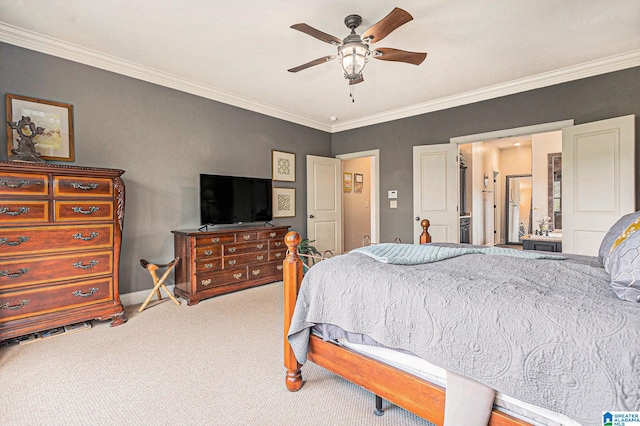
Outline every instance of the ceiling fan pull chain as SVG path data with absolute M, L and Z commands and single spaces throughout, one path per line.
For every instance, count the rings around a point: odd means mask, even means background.
M 354 87 L 352 86 L 350 86 L 350 97 L 352 101 L 353 104 L 355 102 L 354 91 Z

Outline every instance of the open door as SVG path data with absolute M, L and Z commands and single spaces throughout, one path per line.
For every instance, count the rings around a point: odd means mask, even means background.
M 563 158 L 562 203 L 563 225 L 562 229 L 563 252 L 570 253 L 597 256 L 600 244 L 609 228 L 623 215 L 635 211 L 635 115 L 631 115 L 563 128 L 562 154 Z
M 458 158 L 458 145 L 454 143 L 413 147 L 413 167 L 414 232 L 414 243 L 419 243 L 419 236 L 422 231 L 420 223 L 423 218 L 430 221 L 429 232 L 432 238 L 432 242 L 460 242 L 460 223 L 458 208 L 459 199 L 458 182 L 459 169 Z
M 316 240 L 313 244 L 320 253 L 329 250 L 334 254 L 341 254 L 343 250 L 342 243 L 342 196 L 341 163 L 340 159 L 307 155 L 307 239 Z

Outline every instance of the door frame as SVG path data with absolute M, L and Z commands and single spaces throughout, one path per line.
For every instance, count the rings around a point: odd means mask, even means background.
M 450 138 L 450 144 L 465 144 L 485 141 L 488 140 L 542 133 L 556 131 L 560 131 L 564 128 L 574 126 L 574 119 L 564 120 L 514 128 L 505 129 Z M 494 209 L 494 217 L 497 212 L 498 218 L 498 222 L 501 222 L 502 212 L 503 207 L 502 203 L 502 199 L 496 199 L 498 209 Z M 496 245 L 501 244 L 504 236 L 499 235 L 494 241 Z M 496 226 L 494 229 L 502 231 L 501 226 Z
M 371 220 L 372 228 L 370 237 L 372 242 L 379 242 L 380 230 L 380 184 L 379 179 L 380 149 L 373 149 L 375 150 L 370 150 L 336 155 L 335 158 L 342 160 L 340 161 L 366 157 L 373 157 L 371 172 L 372 191 L 371 192 Z M 344 207 L 342 210 L 343 218 L 342 222 L 344 227 Z M 341 235 L 344 241 L 344 231 Z

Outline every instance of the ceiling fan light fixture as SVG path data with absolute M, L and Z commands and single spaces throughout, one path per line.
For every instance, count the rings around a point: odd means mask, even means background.
M 351 80 L 361 77 L 362 72 L 366 64 L 370 52 L 368 47 L 366 44 L 359 42 L 344 43 L 338 50 L 338 54 L 346 78 Z

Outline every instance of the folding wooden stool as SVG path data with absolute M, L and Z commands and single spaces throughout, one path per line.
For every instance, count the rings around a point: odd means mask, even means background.
M 143 268 L 147 269 L 151 275 L 154 283 L 154 286 L 150 293 L 144 302 L 139 308 L 139 312 L 142 312 L 146 307 L 155 293 L 157 294 L 158 300 L 162 300 L 160 289 L 161 286 L 165 290 L 169 297 L 176 305 L 180 305 L 180 302 L 171 293 L 167 288 L 164 283 L 169 274 L 174 268 L 181 258 L 177 257 L 168 264 L 154 264 L 144 259 L 140 259 L 140 263 Z M 156 271 L 163 268 L 167 268 L 167 269 L 159 280 L 157 276 Z

